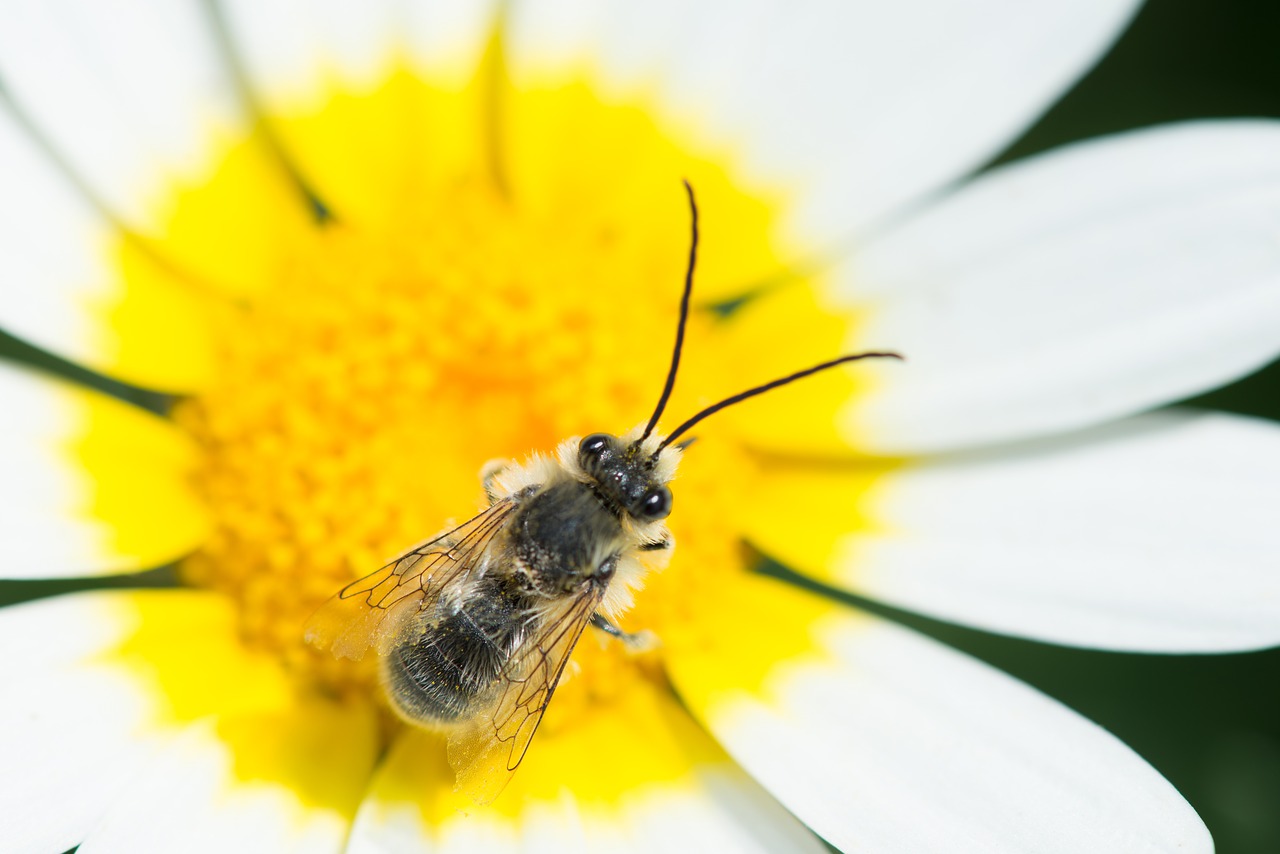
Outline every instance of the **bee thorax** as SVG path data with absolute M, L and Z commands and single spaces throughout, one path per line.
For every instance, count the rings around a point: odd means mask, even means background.
M 573 593 L 590 580 L 604 582 L 610 577 L 623 539 L 623 530 L 620 522 L 585 485 L 577 482 L 565 482 L 552 485 L 531 499 L 521 510 L 512 534 L 512 549 L 521 574 L 530 591 L 545 596 L 561 596 Z

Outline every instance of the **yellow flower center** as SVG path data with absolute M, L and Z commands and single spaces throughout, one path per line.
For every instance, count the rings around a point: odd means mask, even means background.
M 549 451 L 563 438 L 598 431 L 621 433 L 649 416 L 662 385 L 672 346 L 689 237 L 689 215 L 680 181 L 687 175 L 698 190 L 706 226 L 699 286 L 730 294 L 735 270 L 769 252 L 770 207 L 736 189 L 723 169 L 689 157 L 638 108 L 604 105 L 582 86 L 551 92 L 511 93 L 511 109 L 525 124 L 508 131 L 545 139 L 553 122 L 572 129 L 561 147 L 507 148 L 512 187 L 496 187 L 483 151 L 448 169 L 424 169 L 407 155 L 402 189 L 392 193 L 384 216 L 351 215 L 331 199 L 334 218 L 280 236 L 236 299 L 217 315 L 218 371 L 213 384 L 174 413 L 205 451 L 200 483 L 216 521 L 209 545 L 182 565 L 185 579 L 233 596 L 247 643 L 273 651 L 306 681 L 367 692 L 366 669 L 308 648 L 301 628 L 318 605 L 352 579 L 370 573 L 400 551 L 480 509 L 479 469 L 489 459 Z M 650 580 L 623 625 L 668 638 L 692 620 L 727 576 L 743 565 L 732 506 L 751 470 L 746 456 L 708 426 L 673 486 L 676 553 L 670 568 Z M 320 152 L 357 115 L 370 124 L 411 104 L 454 116 L 477 97 L 474 88 L 447 93 L 400 74 L 382 90 L 362 97 L 335 97 L 333 110 L 278 119 L 291 138 Z M 661 650 L 640 662 L 589 629 L 556 705 L 604 701 L 637 673 L 657 678 Z M 669 427 L 701 406 L 744 385 L 706 343 L 717 320 L 705 310 L 693 317 L 677 393 L 663 422 Z M 175 241 L 186 240 L 196 224 L 229 219 L 226 204 L 277 205 L 274 195 L 257 201 L 241 167 L 251 140 L 230 153 L 207 186 L 182 195 L 175 210 Z M 585 179 L 613 174 L 613 183 Z

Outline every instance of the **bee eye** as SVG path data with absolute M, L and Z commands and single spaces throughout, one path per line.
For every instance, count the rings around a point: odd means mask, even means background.
M 666 518 L 670 514 L 672 507 L 672 494 L 667 487 L 663 486 L 652 490 L 645 494 L 640 503 L 639 512 L 640 517 L 646 520 L 654 521 Z
M 600 458 L 609 447 L 611 438 L 608 434 L 598 433 L 589 435 L 582 440 L 579 447 L 579 456 L 581 460 L 588 461 Z

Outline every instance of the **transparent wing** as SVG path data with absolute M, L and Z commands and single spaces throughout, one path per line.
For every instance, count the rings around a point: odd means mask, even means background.
M 309 620 L 305 628 L 305 640 L 322 649 L 327 649 L 340 658 L 361 659 L 368 649 L 393 633 L 404 622 L 404 618 L 438 598 L 441 592 L 466 581 L 467 577 L 487 564 L 491 547 L 517 503 L 509 498 L 498 502 L 465 522 L 407 551 L 373 573 L 346 586 L 322 606 Z
M 573 650 L 601 600 L 603 591 L 589 584 L 562 607 L 540 619 L 514 653 L 503 671 L 493 706 L 451 732 L 448 745 L 449 759 L 457 774 L 457 787 L 482 804 L 491 802 L 505 787 L 527 752 Z

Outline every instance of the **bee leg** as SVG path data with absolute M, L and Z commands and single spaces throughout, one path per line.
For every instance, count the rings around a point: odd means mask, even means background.
M 640 632 L 632 633 L 623 631 L 598 612 L 592 615 L 590 622 L 593 627 L 623 642 L 630 649 L 635 652 L 642 652 L 655 648 L 658 642 L 656 637 L 652 632 L 645 630 Z
M 513 465 L 511 460 L 498 458 L 487 461 L 482 468 L 480 474 L 485 494 L 491 505 L 501 497 L 496 490 L 496 478 Z
M 671 548 L 673 544 L 672 540 L 668 537 L 660 541 L 651 543 L 644 543 L 639 548 L 640 551 L 663 551 Z

